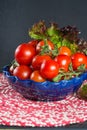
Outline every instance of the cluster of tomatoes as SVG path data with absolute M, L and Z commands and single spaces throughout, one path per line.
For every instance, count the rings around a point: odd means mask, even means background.
M 62 46 L 59 48 L 58 49 L 58 55 L 57 55 L 54 57 L 52 57 L 51 52 L 51 50 L 54 50 L 54 45 L 51 41 L 47 40 L 47 44 L 50 51 L 47 53 L 42 54 L 40 53 L 42 50 L 45 43 L 42 39 L 42 41 L 33 40 L 27 43 L 23 43 L 18 46 L 15 50 L 14 57 L 15 57 L 15 61 L 18 63 L 14 68 L 14 64 L 11 65 L 9 69 L 10 73 L 15 76 L 23 80 L 25 79 L 29 79 L 33 80 L 37 82 L 45 82 L 43 81 L 48 80 L 52 81 L 52 79 L 56 77 L 60 72 L 60 68 L 61 69 L 65 72 L 68 72 L 69 70 L 69 66 L 71 62 L 72 64 L 72 66 L 74 70 L 78 70 L 77 69 L 80 65 L 84 64 L 87 69 L 87 57 L 84 53 L 78 52 L 72 54 L 71 50 L 67 47 L 66 46 Z

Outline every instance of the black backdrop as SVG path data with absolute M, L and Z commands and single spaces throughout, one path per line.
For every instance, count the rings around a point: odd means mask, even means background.
M 28 30 L 34 23 L 39 21 L 40 20 L 44 20 L 48 22 L 51 21 L 53 21 L 59 24 L 59 26 L 72 25 L 74 25 L 78 27 L 78 29 L 82 32 L 80 36 L 87 40 L 87 0 L 0 0 L 0 70 L 2 70 L 2 67 L 7 64 L 8 64 L 13 60 L 14 56 L 14 51 L 15 49 L 20 43 L 29 41 L 30 39 L 28 35 Z M 87 123 L 85 123 L 81 125 L 75 125 L 71 127 L 77 126 L 75 127 L 80 129 L 81 126 L 86 128 L 87 124 Z
M 17 46 L 22 42 L 26 42 L 30 40 L 29 36 L 28 35 L 28 30 L 34 23 L 39 21 L 40 20 L 44 20 L 48 22 L 51 21 L 51 22 L 53 21 L 59 24 L 59 26 L 72 25 L 73 25 L 77 26 L 80 31 L 82 32 L 81 37 L 87 39 L 87 0 L 0 0 L 0 71 L 4 65 L 8 64 L 13 60 L 14 56 L 14 51 Z

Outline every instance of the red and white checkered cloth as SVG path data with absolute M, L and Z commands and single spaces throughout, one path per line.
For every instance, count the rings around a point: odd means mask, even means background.
M 19 93 L 12 89 L 8 82 L 4 77 L 3 74 L 0 74 L 0 124 L 4 125 L 13 126 L 28 126 L 37 127 L 35 126 L 42 127 L 54 127 L 67 125 L 75 123 L 79 123 L 82 122 L 87 121 L 87 102 L 74 97 L 68 97 L 65 99 L 60 101 L 48 102 L 33 101 L 23 98 Z

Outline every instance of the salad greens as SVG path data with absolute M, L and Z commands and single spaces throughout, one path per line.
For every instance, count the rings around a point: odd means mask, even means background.
M 62 46 L 66 46 L 70 48 L 73 54 L 74 53 L 78 50 L 76 49 L 78 49 L 77 44 L 79 40 L 78 35 L 80 33 L 77 29 L 76 27 L 72 26 L 67 26 L 62 28 L 58 28 L 60 27 L 55 23 L 51 23 L 47 26 L 45 22 L 46 21 L 39 21 L 39 22 L 34 24 L 30 30 L 29 28 L 29 36 L 34 39 L 40 40 L 44 40 L 47 39 L 54 43 L 58 48 Z

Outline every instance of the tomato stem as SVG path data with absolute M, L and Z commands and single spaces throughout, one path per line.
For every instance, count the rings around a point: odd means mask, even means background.
M 63 69 L 61 70 L 60 68 L 59 73 L 56 77 L 55 76 L 52 80 L 52 81 L 57 82 L 61 80 L 62 79 L 66 80 L 70 79 L 74 77 L 77 77 L 85 71 L 85 69 L 84 65 L 80 65 L 77 69 L 78 70 L 73 70 L 72 64 L 69 65 L 69 69 L 66 73 Z

